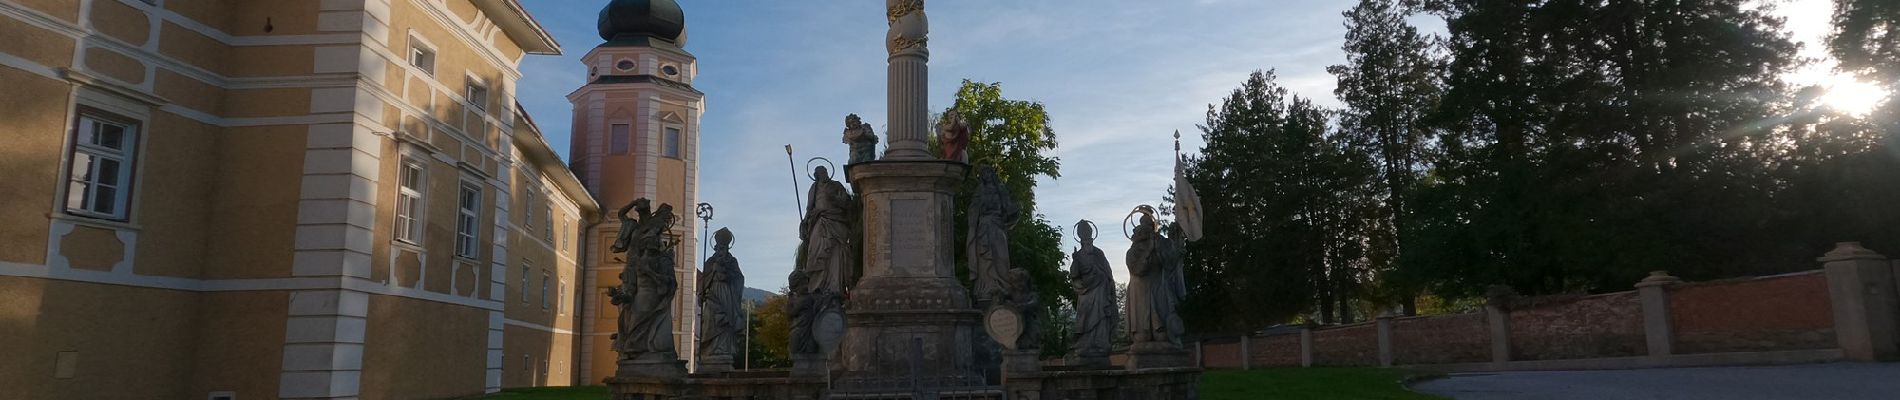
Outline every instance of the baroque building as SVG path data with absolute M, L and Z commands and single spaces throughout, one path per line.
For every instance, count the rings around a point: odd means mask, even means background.
M 516 0 L 0 0 L 0 129 L 7 143 L 0 151 L 0 289 L 0 398 L 395 399 L 459 397 L 517 386 L 566 385 L 581 381 L 578 332 L 587 270 L 601 208 L 513 100 L 522 58 L 562 50 Z M 670 126 L 689 133 L 697 127 L 697 97 L 683 102 L 638 101 L 636 125 L 654 137 L 635 148 L 664 157 Z M 658 50 L 602 46 L 603 71 L 628 58 L 643 72 L 671 67 L 690 77 L 691 60 Z M 589 176 L 590 184 L 618 199 L 638 194 L 686 204 L 693 189 L 648 177 L 644 187 L 601 185 L 609 177 Z M 642 174 L 690 174 L 691 134 L 683 132 L 685 163 L 645 163 Z M 634 163 L 595 155 L 592 171 Z
M 694 215 L 697 196 L 697 168 L 700 123 L 705 96 L 691 85 L 697 72 L 696 57 L 682 49 L 686 41 L 685 16 L 674 0 L 614 0 L 602 8 L 597 28 L 603 42 L 583 57 L 589 82 L 567 96 L 573 106 L 571 168 L 609 214 L 639 197 L 651 199 L 655 205 L 671 203 L 678 218 L 670 234 L 677 239 L 675 258 L 679 285 L 673 305 L 675 349 L 682 358 L 690 359 L 695 355 L 700 221 Z M 619 228 L 618 219 L 610 215 L 588 233 L 587 273 L 583 285 L 591 294 L 582 318 L 583 346 L 579 375 L 594 384 L 615 373 L 617 356 L 612 347 L 617 312 L 607 299 L 608 288 L 619 285 L 623 259 L 607 250 Z

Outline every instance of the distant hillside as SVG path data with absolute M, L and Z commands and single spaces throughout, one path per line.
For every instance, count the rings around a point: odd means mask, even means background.
M 776 293 L 756 288 L 746 287 L 743 296 L 746 301 L 753 302 L 763 302 L 770 296 L 776 295 Z

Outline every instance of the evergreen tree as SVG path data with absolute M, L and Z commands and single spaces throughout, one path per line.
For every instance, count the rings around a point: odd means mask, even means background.
M 1396 273 L 1408 236 L 1417 234 L 1408 230 L 1411 193 L 1420 173 L 1432 135 L 1421 123 L 1421 118 L 1434 107 L 1440 92 L 1435 75 L 1440 62 L 1432 57 L 1433 42 L 1405 20 L 1410 14 L 1395 0 L 1362 0 L 1352 9 L 1343 13 L 1348 31 L 1343 48 L 1347 56 L 1347 64 L 1329 67 L 1328 71 L 1338 79 L 1335 94 L 1345 106 L 1337 114 L 1344 150 L 1367 155 L 1376 167 L 1376 182 L 1366 199 L 1379 205 L 1366 210 L 1366 268 L 1377 275 L 1383 302 L 1402 304 L 1409 316 L 1416 308 L 1411 299 L 1418 289 Z

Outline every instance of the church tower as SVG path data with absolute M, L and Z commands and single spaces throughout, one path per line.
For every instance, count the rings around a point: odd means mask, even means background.
M 656 209 L 661 204 L 671 204 L 677 221 L 670 234 L 675 235 L 678 285 L 673 310 L 675 349 L 682 359 L 694 358 L 697 306 L 697 276 L 700 221 L 693 216 L 697 199 L 697 167 L 703 94 L 692 86 L 697 70 L 696 58 L 683 49 L 686 39 L 684 12 L 674 0 L 614 0 L 602 9 L 597 26 L 603 42 L 583 57 L 589 82 L 567 96 L 574 107 L 570 167 L 609 214 L 637 198 L 651 198 Z M 619 228 L 618 216 L 611 215 L 589 232 L 587 288 L 592 292 L 581 317 L 583 333 L 580 367 L 584 382 L 598 382 L 615 372 L 617 356 L 609 339 L 617 327 L 617 312 L 608 300 L 607 288 L 619 285 L 624 255 L 608 252 Z

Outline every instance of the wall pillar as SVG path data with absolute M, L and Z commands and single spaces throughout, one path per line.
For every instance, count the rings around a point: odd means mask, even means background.
M 1392 335 L 1393 316 L 1388 312 L 1379 314 L 1376 323 L 1377 330 L 1378 356 L 1380 367 L 1390 367 L 1394 365 L 1394 345 Z
M 1309 328 L 1303 328 L 1300 330 L 1301 362 L 1301 367 L 1311 367 L 1313 364 L 1313 349 L 1312 330 Z
M 1900 299 L 1896 298 L 1895 267 L 1885 256 L 1863 247 L 1857 242 L 1843 242 L 1817 260 L 1823 263 L 1834 314 L 1835 328 L 1839 344 L 1847 359 L 1855 361 L 1887 361 L 1900 359 L 1900 335 L 1897 331 L 1897 319 L 1900 315 Z
M 1498 304 L 1485 305 L 1486 318 L 1489 328 L 1491 343 L 1492 361 L 1496 363 L 1510 362 L 1509 327 L 1509 313 Z
M 1665 356 L 1673 354 L 1673 341 L 1675 337 L 1673 329 L 1673 322 L 1668 301 L 1668 287 L 1680 283 L 1681 279 L 1670 275 L 1665 271 L 1654 271 L 1636 285 L 1642 309 L 1648 356 Z
M 1250 342 L 1251 334 L 1241 336 L 1240 347 L 1242 370 L 1251 370 L 1251 359 L 1253 354 L 1251 348 Z

